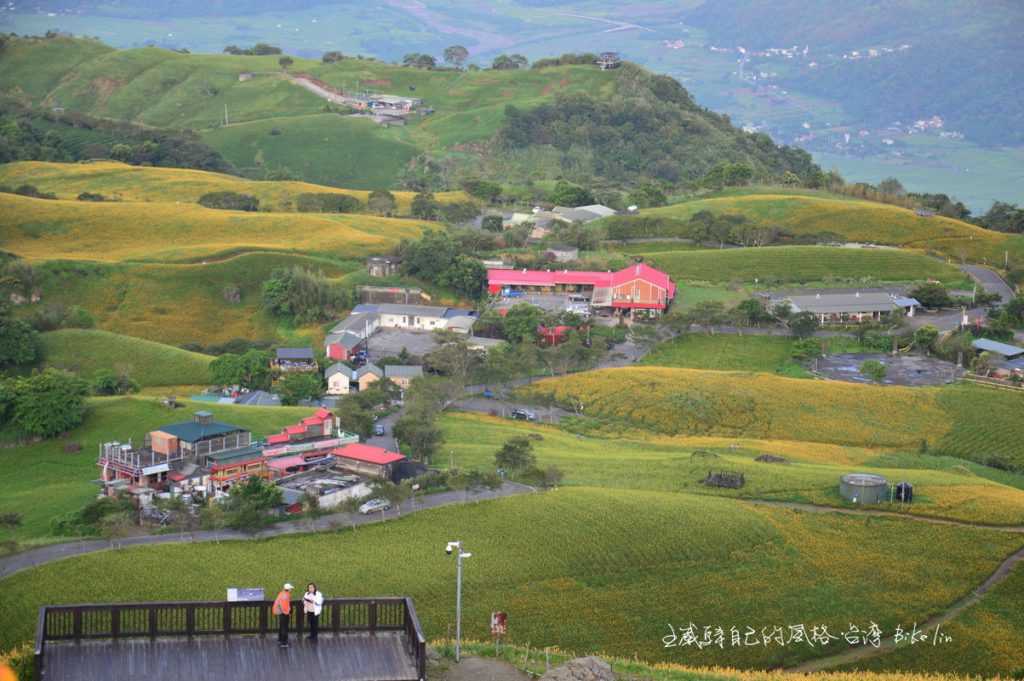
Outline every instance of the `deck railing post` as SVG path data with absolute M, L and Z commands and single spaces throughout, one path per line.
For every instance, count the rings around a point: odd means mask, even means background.
M 121 612 L 119 607 L 115 605 L 111 610 L 111 635 L 114 640 L 118 639 L 120 634 L 120 616 Z
M 195 606 L 192 604 L 187 604 L 185 611 L 185 624 L 186 634 L 190 639 L 195 634 Z
M 377 601 L 371 600 L 368 604 L 368 629 L 371 633 L 375 633 L 377 628 L 377 616 L 378 614 Z
M 296 622 L 294 628 L 300 639 L 304 632 L 304 610 L 301 608 L 296 606 L 294 601 L 292 607 L 292 612 L 294 613 Z
M 73 639 L 77 642 L 82 637 L 82 609 L 77 607 L 73 609 Z
M 265 602 L 260 606 L 259 613 L 259 620 L 258 625 L 260 636 L 265 635 L 268 631 L 269 621 L 268 606 Z
M 226 637 L 230 635 L 231 631 L 231 612 L 229 603 L 225 602 L 223 606 L 222 619 L 222 632 Z
M 342 608 L 341 603 L 334 603 L 331 607 L 331 628 L 334 633 L 338 633 L 340 629 L 341 619 L 341 610 Z
M 154 640 L 157 636 L 157 609 L 152 606 L 147 607 L 148 615 L 148 622 L 149 636 Z

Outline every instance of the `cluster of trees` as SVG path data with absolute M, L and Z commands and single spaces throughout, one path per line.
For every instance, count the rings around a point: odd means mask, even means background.
M 134 393 L 140 391 L 140 385 L 132 378 L 127 370 L 112 371 L 106 368 L 95 373 L 90 386 L 94 394 L 106 396 Z
M 575 207 L 579 206 L 596 204 L 596 199 L 589 189 L 563 180 L 558 180 L 549 195 L 548 200 L 552 203 L 559 206 Z
M 271 352 L 263 350 L 251 349 L 241 353 L 224 353 L 212 360 L 209 366 L 210 378 L 214 384 L 223 386 L 236 385 L 253 390 L 261 389 L 265 390 L 270 388 L 272 377 L 270 368 Z
M 343 213 L 352 213 L 360 210 L 363 206 L 356 197 L 339 193 L 303 193 L 296 198 L 296 209 L 300 212 Z
M 0 369 L 6 369 L 29 366 L 37 362 L 41 356 L 41 346 L 37 332 L 29 322 L 13 317 L 9 305 L 0 303 Z
M 242 193 L 226 191 L 204 193 L 198 200 L 199 204 L 207 208 L 246 211 L 251 212 L 258 211 L 259 207 L 259 199 L 254 196 Z
M 262 284 L 262 297 L 265 308 L 276 316 L 288 318 L 299 324 L 331 320 L 351 304 L 351 292 L 336 283 L 329 281 L 322 272 L 310 270 L 299 266 L 286 268 L 278 268 L 272 271 L 270 278 Z
M 426 230 L 418 240 L 403 240 L 399 246 L 399 252 L 403 259 L 402 268 L 403 273 L 410 276 L 419 277 L 443 287 L 449 288 L 470 299 L 478 299 L 483 295 L 486 284 L 486 270 L 478 259 L 466 254 L 467 249 L 448 233 L 431 230 Z
M 431 55 L 423 53 L 408 53 L 402 57 L 402 65 L 406 67 L 425 69 L 434 69 L 437 65 L 437 60 Z
M 984 228 L 1002 232 L 1020 234 L 1024 233 L 1024 208 L 1020 208 L 1015 204 L 996 201 L 988 211 L 977 218 L 976 223 Z
M 388 190 L 374 190 L 369 194 L 367 202 L 367 209 L 380 215 L 388 216 L 392 216 L 397 208 L 397 201 L 394 195 Z
M 146 164 L 165 167 L 181 167 L 220 172 L 234 172 L 232 166 L 217 152 L 206 145 L 193 133 L 185 131 L 167 131 L 144 128 L 125 122 L 99 119 L 76 112 L 58 113 L 25 108 L 12 101 L 0 102 L 0 163 L 27 160 L 66 162 L 107 158 L 137 165 Z
M 26 376 L 0 379 L 0 427 L 10 426 L 20 434 L 31 437 L 48 438 L 62 434 L 81 424 L 86 412 L 85 398 L 89 392 L 89 386 L 85 381 L 68 372 L 48 368 Z
M 322 63 L 326 64 L 339 62 L 345 59 L 345 55 L 339 51 L 329 51 L 322 54 Z
M 23 184 L 12 188 L 5 185 L 0 185 L 0 192 L 5 193 L 15 194 L 32 198 L 55 200 L 58 198 L 56 194 L 51 192 L 41 192 L 35 185 L 27 184 Z
M 251 47 L 245 48 L 241 48 L 235 45 L 229 45 L 224 48 L 223 52 L 227 54 L 242 56 L 254 56 L 277 55 L 282 53 L 281 48 L 265 43 L 257 43 Z
M 622 68 L 631 77 L 618 79 L 619 97 L 601 98 L 580 93 L 557 96 L 556 101 L 526 110 L 509 105 L 497 137 L 498 146 L 510 153 L 533 147 L 543 147 L 559 154 L 558 168 L 569 178 L 595 185 L 599 180 L 629 187 L 647 181 L 676 186 L 698 186 L 707 174 L 714 183 L 780 179 L 790 172 L 801 185 L 822 186 L 826 176 L 805 151 L 776 145 L 766 134 L 749 135 L 733 127 L 728 119 L 698 107 L 684 88 L 672 78 L 654 75 L 626 63 Z
M 472 202 L 456 202 L 442 203 L 436 200 L 432 192 L 422 191 L 415 195 L 411 204 L 410 212 L 413 217 L 428 220 L 442 220 L 450 224 L 457 225 L 471 221 L 481 214 L 478 205 Z
M 526 68 L 529 64 L 529 60 L 524 55 L 518 54 L 506 55 L 502 54 L 493 59 L 491 67 L 494 70 L 514 70 Z
M 688 332 L 692 325 L 700 327 L 712 335 L 716 326 L 730 325 L 745 327 L 757 327 L 767 323 L 785 323 L 794 337 L 800 339 L 811 338 L 820 326 L 817 316 L 809 312 L 801 312 L 794 315 L 789 304 L 782 303 L 769 310 L 757 299 L 751 298 L 741 302 L 731 309 L 719 301 L 702 301 L 687 311 L 671 313 L 662 320 L 664 324 L 678 333 Z
M 754 177 L 754 169 L 747 163 L 722 163 L 715 166 L 702 178 L 701 184 L 708 188 L 719 190 L 725 187 L 735 187 L 748 185 Z
M 496 453 L 494 459 L 496 467 L 504 471 L 506 475 L 518 480 L 533 484 L 538 484 L 548 487 L 553 487 L 560 483 L 564 474 L 555 466 L 549 466 L 542 470 L 538 468 L 536 456 L 533 450 L 533 440 L 543 437 L 537 433 L 529 436 L 518 436 L 508 439 Z
M 598 55 L 593 53 L 566 53 L 559 57 L 549 58 L 544 58 L 534 61 L 531 68 L 536 70 L 558 66 L 569 65 L 593 65 L 598 59 Z

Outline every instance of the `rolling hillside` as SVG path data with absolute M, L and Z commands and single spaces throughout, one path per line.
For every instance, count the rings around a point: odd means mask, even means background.
M 1017 468 L 1024 468 L 1024 422 L 1018 417 L 1024 407 L 1024 396 L 981 387 L 959 385 L 940 388 L 910 388 L 795 379 L 759 373 L 728 372 L 678 368 L 632 367 L 625 369 L 608 369 L 541 381 L 521 390 L 526 396 L 568 404 L 581 400 L 586 417 L 610 431 L 638 429 L 671 435 L 703 435 L 822 442 L 852 446 L 918 448 L 923 440 L 942 452 L 983 463 L 996 457 Z
M 45 364 L 77 373 L 89 381 L 97 370 L 125 371 L 143 387 L 171 385 L 202 385 L 210 382 L 208 367 L 212 357 L 156 342 L 117 334 L 100 330 L 64 329 L 41 334 Z
M 251 251 L 270 250 L 299 253 L 330 254 L 341 257 L 357 257 L 386 250 L 405 237 L 417 236 L 424 224 L 413 221 L 357 215 L 262 213 L 207 209 L 193 204 L 112 202 L 108 203 L 37 199 L 0 193 L 0 211 L 5 217 L 5 227 L 0 236 L 0 248 L 33 261 L 58 259 L 115 262 L 128 260 L 158 262 L 191 262 Z
M 876 203 L 822 195 L 787 193 L 772 193 L 770 189 L 688 201 L 644 211 L 645 216 L 687 220 L 700 211 L 705 210 L 717 214 L 740 214 L 758 226 L 779 228 L 793 235 L 832 235 L 849 241 L 893 245 L 940 253 L 951 258 L 990 262 L 1001 265 L 1007 252 L 1011 261 L 1024 262 L 1024 236 L 999 233 L 956 220 L 939 216 L 924 218 L 907 209 Z
M 763 286 L 775 283 L 840 282 L 905 282 L 932 279 L 957 285 L 965 281 L 965 275 L 954 266 L 920 254 L 888 249 L 862 249 L 807 246 L 748 248 L 643 252 L 644 259 L 667 272 L 676 280 L 758 283 Z
M 14 187 L 24 184 L 34 185 L 41 191 L 54 193 L 62 199 L 74 199 L 82 192 L 99 193 L 108 198 L 122 201 L 173 202 L 195 202 L 205 193 L 223 191 L 244 193 L 258 197 L 262 209 L 280 212 L 294 211 L 297 197 L 304 193 L 335 193 L 353 196 L 365 205 L 369 192 L 294 181 L 255 181 L 224 174 L 184 169 L 135 166 L 112 161 L 98 161 L 87 163 L 52 163 L 27 161 L 0 165 L 0 185 Z M 393 191 L 400 214 L 408 214 L 414 192 Z M 435 194 L 435 199 L 443 203 L 468 199 L 463 192 L 442 192 Z
M 481 174 L 508 181 L 551 179 L 567 174 L 577 181 L 601 180 L 621 189 L 657 177 L 674 183 L 699 177 L 722 160 L 745 161 L 763 176 L 780 176 L 789 170 L 806 177 L 819 171 L 805 152 L 776 146 L 767 136 L 749 135 L 732 126 L 729 120 L 697 105 L 678 82 L 631 65 L 605 72 L 590 64 L 507 70 L 423 70 L 352 57 L 330 64 L 297 58 L 285 73 L 274 56 L 191 55 L 158 48 L 115 50 L 94 41 L 59 37 L 47 39 L 14 39 L 0 55 L 0 87 L 24 105 L 67 110 L 167 129 L 192 129 L 246 175 L 260 177 L 276 172 L 333 185 L 368 189 L 395 185 L 406 171 L 417 173 L 423 166 L 416 160 L 425 153 L 444 166 L 434 188 L 457 185 L 459 178 Z M 411 117 L 408 125 L 385 129 L 339 114 L 346 113 L 289 81 L 294 74 L 307 74 L 345 92 L 370 91 L 423 98 L 430 115 Z M 557 164 L 536 164 L 528 151 L 553 157 Z M 555 140 L 537 132 L 537 127 L 562 130 Z M 241 73 L 254 74 L 247 81 L 238 79 Z

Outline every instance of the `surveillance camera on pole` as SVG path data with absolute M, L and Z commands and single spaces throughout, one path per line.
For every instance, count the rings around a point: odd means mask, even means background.
M 451 541 L 446 544 L 445 551 L 449 556 L 455 553 L 457 569 L 456 602 L 456 628 L 455 659 L 458 663 L 461 658 L 461 602 L 462 580 L 462 560 L 471 557 L 472 553 L 464 552 L 461 541 Z

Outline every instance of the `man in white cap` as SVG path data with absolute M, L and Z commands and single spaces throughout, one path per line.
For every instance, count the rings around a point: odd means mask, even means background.
M 285 583 L 282 590 L 277 596 L 272 607 L 272 613 L 277 617 L 279 626 L 279 645 L 284 648 L 288 646 L 288 630 L 291 607 L 291 593 L 294 587 L 289 583 Z

